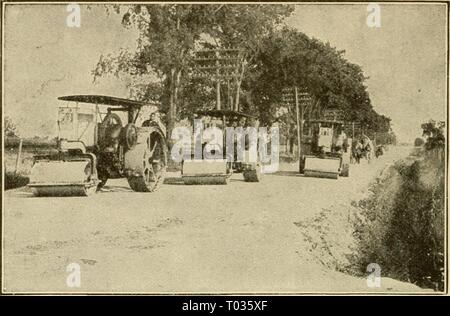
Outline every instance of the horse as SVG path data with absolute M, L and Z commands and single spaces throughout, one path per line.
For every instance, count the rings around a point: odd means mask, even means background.
M 373 147 L 371 142 L 370 141 L 365 145 L 363 145 L 361 156 L 361 158 L 365 158 L 366 159 L 368 163 L 370 163 L 373 155 Z
M 356 141 L 355 140 L 352 144 L 351 151 L 350 159 L 350 163 L 355 163 L 359 164 L 362 157 L 362 146 L 360 142 Z

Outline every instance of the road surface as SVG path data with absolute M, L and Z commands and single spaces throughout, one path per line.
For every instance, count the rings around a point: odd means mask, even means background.
M 91 197 L 35 198 L 25 189 L 7 191 L 4 196 L 3 229 L 4 244 L 3 253 L 3 287 L 6 292 L 119 292 L 172 293 L 270 293 L 363 292 L 386 291 L 408 292 L 422 291 L 414 285 L 384 278 L 381 288 L 368 288 L 366 279 L 347 275 L 324 266 L 311 251 L 310 246 L 304 237 L 305 229 L 315 229 L 294 224 L 315 217 L 322 209 L 349 203 L 363 194 L 369 183 L 386 164 L 408 155 L 412 148 L 398 147 L 390 150 L 387 155 L 367 165 L 352 166 L 350 178 L 330 179 L 306 178 L 296 174 L 297 164 L 284 164 L 278 174 L 266 175 L 261 183 L 245 183 L 240 174 L 234 174 L 228 186 L 186 186 L 180 183 L 178 173 L 171 174 L 167 184 L 154 193 L 137 193 L 130 190 L 125 179 L 109 181 L 106 190 Z M 73 262 L 80 266 L 81 287 L 68 287 L 66 281 L 68 274 L 66 267 Z

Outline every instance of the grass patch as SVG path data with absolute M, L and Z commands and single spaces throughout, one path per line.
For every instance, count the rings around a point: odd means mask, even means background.
M 5 175 L 5 190 L 8 190 L 25 186 L 29 183 L 29 178 L 23 175 L 14 173 L 15 172 L 6 172 Z
M 430 155 L 423 152 L 421 156 L 416 155 L 407 160 L 400 161 L 390 168 L 387 175 L 380 181 L 372 185 L 370 195 L 355 205 L 359 214 L 354 223 L 354 235 L 357 245 L 357 250 L 351 260 L 356 273 L 365 274 L 367 265 L 375 262 L 380 265 L 382 269 L 381 275 L 416 284 L 421 287 L 442 291 L 444 287 L 445 199 L 445 183 L 444 160 L 442 155 Z

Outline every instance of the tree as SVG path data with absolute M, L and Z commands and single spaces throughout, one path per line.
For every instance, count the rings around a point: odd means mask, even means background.
M 158 5 L 154 4 L 145 5 L 114 6 L 116 12 L 120 13 L 122 8 L 126 9 L 121 23 L 126 27 L 135 26 L 139 31 L 138 46 L 136 51 L 121 51 L 116 55 L 102 56 L 93 72 L 95 78 L 111 73 L 117 76 L 125 74 L 138 77 L 152 76 L 158 80 L 161 86 L 159 98 L 167 115 L 169 133 L 173 128 L 178 115 L 187 111 L 180 111 L 179 107 L 183 102 L 188 110 L 196 106 L 189 103 L 191 97 L 196 98 L 196 94 L 182 92 L 185 87 L 187 92 L 191 92 L 193 87 L 188 72 L 195 50 L 204 47 L 236 47 L 244 51 L 243 59 L 245 63 L 251 54 L 255 51 L 261 38 L 293 11 L 293 6 L 277 5 L 234 5 L 212 4 L 203 5 L 171 4 Z M 210 95 L 204 82 L 197 81 L 204 96 Z M 235 84 L 240 87 L 244 69 L 241 75 Z
M 414 146 L 419 147 L 423 146 L 425 143 L 424 139 L 419 137 L 417 138 L 416 138 L 414 142 Z
M 4 122 L 4 132 L 6 137 L 18 137 L 19 135 L 17 128 L 17 127 L 11 118 L 12 117 L 6 116 L 5 115 Z
M 251 92 L 254 111 L 258 112 L 265 125 L 273 122 L 280 107 L 282 92 L 283 88 L 295 86 L 306 88 L 312 96 L 312 108 L 314 116 L 320 114 L 320 110 L 327 108 L 337 108 L 343 110 L 346 121 L 359 121 L 371 131 L 381 130 L 389 131 L 390 119 L 375 112 L 372 106 L 365 82 L 366 78 L 360 66 L 349 62 L 344 57 L 344 51 L 338 51 L 327 43 L 323 43 L 291 28 L 286 27 L 275 31 L 265 38 L 261 49 L 256 57 L 252 69 L 252 73 L 245 79 L 244 88 Z M 292 110 L 291 116 L 296 115 Z
M 218 11 L 216 19 L 217 23 L 211 31 L 212 36 L 220 43 L 220 46 L 236 48 L 240 49 L 241 66 L 239 70 L 239 74 L 234 83 L 236 92 L 234 101 L 234 105 L 235 110 L 239 110 L 239 105 L 241 86 L 247 66 L 251 66 L 253 61 L 261 49 L 264 41 L 277 27 L 288 16 L 293 12 L 294 7 L 286 5 L 275 5 L 260 4 L 256 5 L 224 5 L 220 11 Z
M 437 122 L 433 120 L 430 121 L 423 124 L 421 126 L 423 130 L 423 134 L 426 138 L 425 148 L 428 150 L 443 150 L 445 147 L 445 135 L 444 137 L 445 129 L 445 121 Z

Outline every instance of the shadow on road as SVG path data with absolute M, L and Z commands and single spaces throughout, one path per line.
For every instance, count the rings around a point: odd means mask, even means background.
M 134 192 L 130 187 L 122 186 L 105 186 L 99 191 L 96 192 L 98 193 L 102 193 L 119 192 Z
M 185 185 L 181 177 L 169 177 L 164 179 L 164 183 L 162 184 L 175 185 Z
M 229 182 L 245 182 L 244 179 L 229 179 Z
M 266 176 L 284 176 L 299 177 L 303 177 L 305 176 L 301 174 L 300 175 L 298 171 L 279 171 L 272 173 L 267 173 L 263 175 Z

